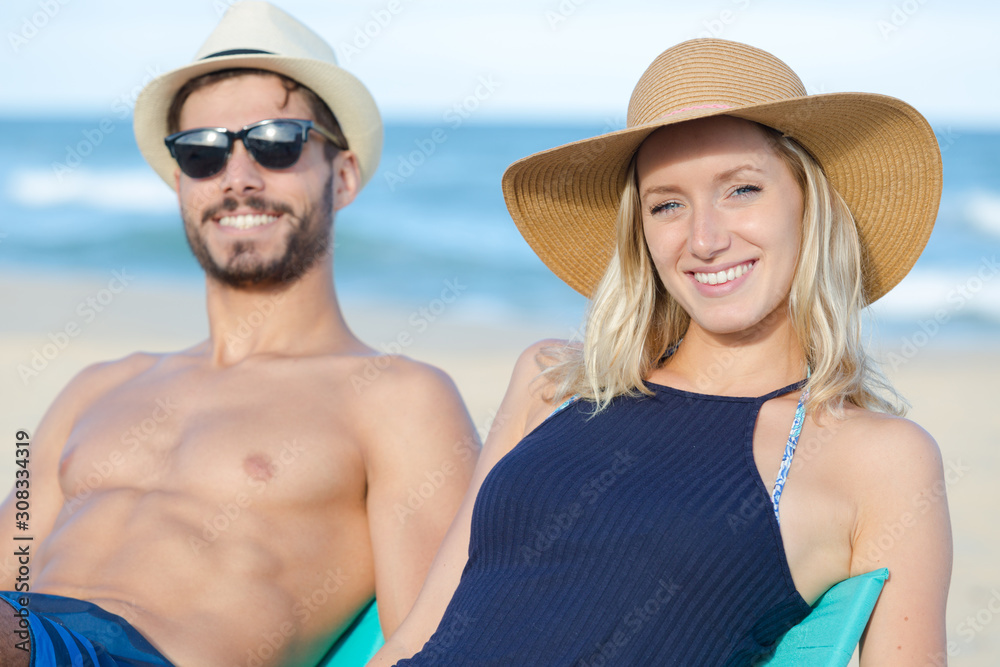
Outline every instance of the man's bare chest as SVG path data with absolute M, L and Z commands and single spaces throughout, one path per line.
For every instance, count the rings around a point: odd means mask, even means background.
M 126 487 L 146 491 L 174 491 L 227 499 L 239 493 L 251 493 L 279 504 L 311 503 L 334 500 L 337 494 L 363 495 L 365 480 L 361 449 L 349 419 L 331 391 L 290 374 L 286 378 L 273 374 L 233 373 L 204 374 L 183 372 L 145 373 L 109 391 L 89 407 L 77 421 L 64 448 L 60 463 L 60 483 L 68 500 L 106 489 Z

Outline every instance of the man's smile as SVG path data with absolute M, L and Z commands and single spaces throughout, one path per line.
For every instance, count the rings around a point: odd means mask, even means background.
M 220 217 L 217 222 L 220 226 L 244 230 L 273 223 L 279 219 L 280 215 L 260 214 L 243 214 L 239 215 L 228 215 Z

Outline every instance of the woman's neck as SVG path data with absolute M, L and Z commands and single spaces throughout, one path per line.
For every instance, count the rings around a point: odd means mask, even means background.
M 693 321 L 675 352 L 657 369 L 652 372 L 648 379 L 653 382 L 697 393 L 734 396 L 758 396 L 791 384 L 804 378 L 807 372 L 805 358 L 790 322 L 786 317 L 768 326 L 758 326 L 734 334 L 716 334 L 704 330 Z

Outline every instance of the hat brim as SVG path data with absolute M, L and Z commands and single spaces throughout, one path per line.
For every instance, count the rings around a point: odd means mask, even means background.
M 629 161 L 642 142 L 657 129 L 680 122 L 719 115 L 733 116 L 761 123 L 795 139 L 815 157 L 854 215 L 862 246 L 863 284 L 869 304 L 884 295 L 907 274 L 925 247 L 935 221 L 942 188 L 941 156 L 933 130 L 918 111 L 896 98 L 868 93 L 829 93 L 732 108 L 697 108 L 633 127 L 543 151 L 513 163 L 503 174 L 502 185 L 506 204 L 521 234 L 544 263 L 559 277 L 582 295 L 590 297 L 610 262 L 615 248 L 615 221 Z
M 284 75 L 311 89 L 327 104 L 339 123 L 350 148 L 358 160 L 362 187 L 372 178 L 380 160 L 383 142 L 383 128 L 379 111 L 371 94 L 357 78 L 338 66 L 318 60 L 266 54 L 246 54 L 218 57 L 196 62 L 171 71 L 150 82 L 136 100 L 134 116 L 134 131 L 138 147 L 147 161 L 171 188 L 175 187 L 176 164 L 163 141 L 168 134 L 167 115 L 176 93 L 188 80 L 216 71 L 235 68 L 257 68 Z

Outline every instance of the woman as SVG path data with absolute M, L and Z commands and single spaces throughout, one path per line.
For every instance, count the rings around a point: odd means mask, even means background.
M 862 665 L 923 665 L 945 649 L 944 612 L 951 565 L 950 532 L 938 446 L 920 427 L 900 418 L 891 389 L 871 365 L 860 342 L 859 311 L 894 286 L 912 266 L 930 234 L 941 190 L 940 155 L 932 132 L 920 114 L 899 100 L 865 93 L 807 96 L 796 74 L 772 55 L 738 43 L 710 39 L 685 42 L 662 53 L 638 82 L 630 102 L 628 129 L 536 154 L 511 166 L 503 178 L 508 207 L 526 240 L 557 275 L 592 299 L 583 346 L 540 343 L 522 355 L 481 458 L 473 485 L 410 615 L 372 664 L 386 664 L 420 651 L 398 665 L 748 665 L 769 653 L 785 631 L 807 615 L 811 603 L 836 582 L 883 566 L 891 572 L 862 642 Z

